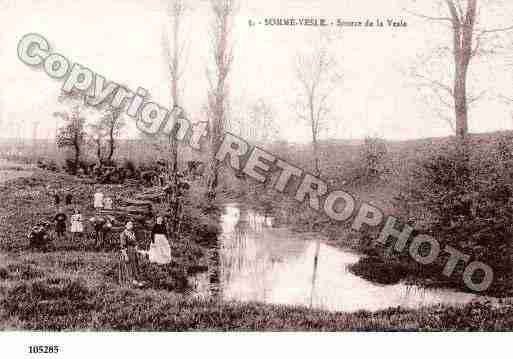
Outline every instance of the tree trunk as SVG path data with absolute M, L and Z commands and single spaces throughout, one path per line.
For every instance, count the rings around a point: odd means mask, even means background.
M 456 136 L 461 140 L 465 139 L 468 134 L 468 104 L 466 88 L 468 69 L 473 53 L 473 43 L 474 27 L 477 10 L 477 0 L 468 0 L 466 12 L 465 16 L 458 15 L 457 6 L 454 0 L 446 0 L 451 16 L 453 31 L 453 50 L 455 70 L 454 87 L 453 91 L 454 101 L 454 108 L 456 123 Z
M 101 143 L 100 139 L 98 139 L 96 140 L 97 152 L 97 156 L 98 162 L 101 166 L 102 163 L 101 148 Z
M 113 130 L 113 127 L 111 127 L 109 133 L 109 152 L 107 157 L 107 161 L 110 163 L 112 163 L 112 159 L 115 149 L 115 142 Z
M 179 213 L 180 207 L 179 187 L 178 174 L 178 143 L 174 133 L 168 138 L 170 149 L 168 164 L 168 175 L 170 183 L 171 191 L 168 205 L 170 213 L 172 217 L 171 226 L 171 231 L 176 238 L 179 238 L 178 229 L 179 231 L 181 213 Z M 182 13 L 181 4 L 177 3 L 173 3 L 173 46 L 171 82 L 171 95 L 173 103 L 173 108 L 179 106 L 179 91 L 178 89 L 180 57 L 179 50 L 179 35 L 181 16 Z
M 320 166 L 319 156 L 318 152 L 317 131 L 318 126 L 317 122 L 319 119 L 315 119 L 314 111 L 313 92 L 310 97 L 309 105 L 310 109 L 310 117 L 312 136 L 312 141 L 314 160 L 314 167 L 316 177 L 321 175 Z
M 454 89 L 454 98 L 456 126 L 455 125 L 457 138 L 463 139 L 467 136 L 468 132 L 468 115 L 467 102 L 466 85 L 467 67 L 461 64 L 456 64 L 456 71 Z
M 80 153 L 80 147 L 78 143 L 78 141 L 76 141 L 74 145 L 75 149 L 75 156 L 73 170 L 73 174 L 77 174 L 78 167 L 79 163 Z
M 226 94 L 225 91 L 225 82 L 229 69 L 229 63 L 226 62 L 226 58 L 228 29 L 228 24 L 229 10 L 219 16 L 222 16 L 221 27 L 219 30 L 219 36 L 216 40 L 215 57 L 217 69 L 217 82 L 214 94 L 214 103 L 209 105 L 215 107 L 211 109 L 212 117 L 210 125 L 211 147 L 210 170 L 210 177 L 208 183 L 207 199 L 212 203 L 215 199 L 219 178 L 219 165 L 215 157 L 216 152 L 220 146 L 222 133 L 224 129 L 225 109 Z

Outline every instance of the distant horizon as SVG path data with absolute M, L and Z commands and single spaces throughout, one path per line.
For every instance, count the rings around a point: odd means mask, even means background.
M 449 135 L 400 139 L 387 138 L 376 136 L 370 136 L 359 138 L 323 138 L 319 140 L 319 143 L 334 142 L 361 142 L 368 138 L 375 138 L 390 142 L 403 142 L 418 141 L 434 139 L 442 139 L 456 137 L 454 133 Z M 56 138 L 26 137 L 4 137 L 0 136 L 0 142 L 4 143 L 10 141 L 37 141 L 54 142 Z M 265 141 L 253 141 L 254 143 L 263 144 L 270 144 L 268 145 L 284 143 L 294 145 L 311 145 L 311 141 L 298 142 L 281 139 L 264 142 Z M 501 133 L 513 132 L 513 129 L 502 129 L 500 130 L 481 132 L 469 132 L 468 136 L 485 135 L 491 135 Z M 145 142 L 143 141 L 152 142 L 149 139 L 133 137 L 123 137 L 116 139 L 119 141 L 138 141 Z M 240 137 L 248 142 L 252 142 L 251 139 Z

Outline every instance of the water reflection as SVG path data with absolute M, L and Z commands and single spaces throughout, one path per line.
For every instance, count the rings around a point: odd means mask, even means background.
M 461 293 L 446 290 L 429 290 L 402 284 L 383 286 L 372 283 L 350 273 L 347 269 L 348 265 L 357 262 L 359 255 L 343 251 L 314 240 L 303 240 L 287 229 L 273 228 L 273 219 L 242 206 L 228 205 L 221 219 L 222 232 L 219 237 L 218 244 L 211 256 L 211 269 L 197 278 L 197 295 L 214 295 L 227 300 L 254 301 L 279 304 L 298 305 L 337 311 L 376 310 L 399 306 L 411 308 L 440 303 L 450 304 L 467 303 L 475 297 L 471 294 Z M 318 249 L 318 264 L 314 274 L 314 258 Z

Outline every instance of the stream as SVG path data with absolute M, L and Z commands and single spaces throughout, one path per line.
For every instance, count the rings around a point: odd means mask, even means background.
M 341 250 L 320 241 L 318 265 L 314 276 L 314 260 L 319 234 L 306 235 L 295 233 L 287 228 L 273 228 L 273 218 L 264 216 L 240 204 L 227 204 L 221 217 L 222 234 L 220 234 L 218 247 L 211 259 L 214 269 L 194 277 L 195 295 L 200 297 L 213 296 L 226 300 L 247 301 L 302 306 L 333 311 L 351 311 L 365 310 L 374 311 L 399 306 L 412 309 L 438 304 L 461 305 L 471 301 L 476 295 L 443 289 L 428 289 L 401 283 L 390 285 L 382 285 L 370 282 L 349 272 L 348 266 L 358 261 L 360 256 L 352 252 Z

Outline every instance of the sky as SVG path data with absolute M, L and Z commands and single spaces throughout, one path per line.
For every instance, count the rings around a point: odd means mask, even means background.
M 330 99 L 331 114 L 322 138 L 354 139 L 377 136 L 395 140 L 451 135 L 449 124 L 435 114 L 429 100 L 419 94 L 419 84 L 411 75 L 411 68 L 440 45 L 451 46 L 448 34 L 440 24 L 431 24 L 408 12 L 404 8 L 424 11 L 431 0 L 358 0 L 324 1 L 288 0 L 282 1 L 240 0 L 235 19 L 232 37 L 234 60 L 230 78 L 230 99 L 233 115 L 244 119 L 248 106 L 261 99 L 273 107 L 281 139 L 293 142 L 307 142 L 310 138 L 308 125 L 300 120 L 294 110 L 298 86 L 293 66 L 297 53 L 311 48 L 318 34 L 318 27 L 248 26 L 248 20 L 263 21 L 267 18 L 323 17 L 329 20 L 360 21 L 391 18 L 409 24 L 404 28 L 364 28 L 330 27 L 334 37 L 329 50 L 337 61 L 342 80 Z M 32 137 L 36 128 L 36 138 L 52 138 L 58 123 L 52 114 L 63 107 L 56 101 L 63 82 L 49 78 L 43 70 L 31 68 L 18 60 L 16 51 L 19 40 L 27 33 L 39 33 L 49 40 L 52 50 L 101 74 L 110 80 L 127 85 L 132 90 L 142 87 L 149 91 L 153 100 L 165 106 L 170 106 L 169 74 L 162 46 L 162 35 L 170 30 L 165 0 L 112 0 L 107 2 L 96 0 L 1 0 L 0 29 L 0 137 Z M 513 106 L 497 99 L 499 95 L 513 98 L 513 66 L 509 66 L 508 48 L 491 59 L 477 60 L 469 76 L 472 89 L 483 95 L 470 112 L 470 132 L 485 132 L 513 128 Z M 187 4 L 183 38 L 188 42 L 182 97 L 182 105 L 193 121 L 205 120 L 203 110 L 207 97 L 208 86 L 207 69 L 212 63 L 209 40 L 210 8 L 207 0 L 190 0 Z M 499 13 L 483 13 L 483 22 L 492 27 L 501 26 L 513 19 L 513 3 Z M 137 131 L 131 122 L 125 133 L 125 137 L 137 137 Z M 440 66 L 450 72 L 450 62 L 442 62 Z

